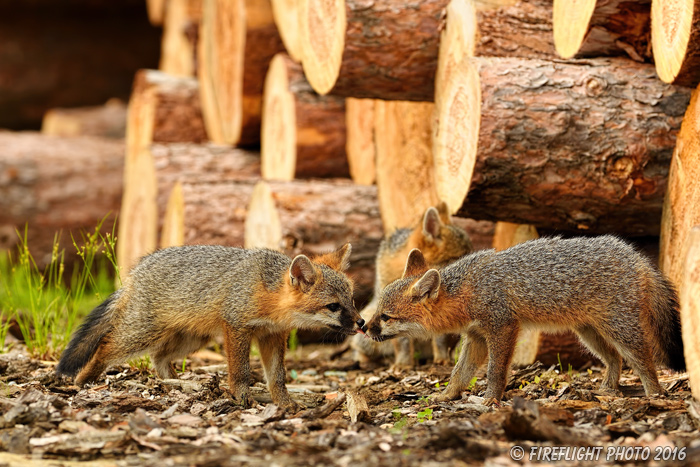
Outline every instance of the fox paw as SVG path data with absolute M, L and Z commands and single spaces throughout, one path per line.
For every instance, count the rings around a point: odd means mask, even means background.
M 439 394 L 433 397 L 433 401 L 436 402 L 448 402 L 462 398 L 461 397 L 461 390 L 460 392 L 456 394 L 452 392 L 445 391 L 445 392 Z
M 286 413 L 290 414 L 294 414 L 300 411 L 305 408 L 305 407 L 295 402 L 290 399 L 291 400 L 281 402 L 277 405 L 285 411 Z

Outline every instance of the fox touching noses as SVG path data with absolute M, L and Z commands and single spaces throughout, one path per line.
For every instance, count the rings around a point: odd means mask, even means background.
M 423 336 L 456 331 L 463 335 L 462 351 L 446 390 L 438 399 L 443 401 L 459 398 L 480 366 L 488 359 L 486 400 L 501 400 L 507 381 L 508 371 L 520 329 L 533 326 L 548 331 L 573 329 L 585 346 L 606 364 L 602 388 L 617 389 L 624 358 L 640 377 L 647 395 L 664 392 L 656 375 L 655 361 L 675 370 L 685 370 L 685 364 L 677 293 L 668 279 L 644 257 L 628 244 L 612 235 L 593 238 L 544 238 L 522 243 L 503 251 L 485 250 L 468 255 L 441 269 L 429 269 L 420 251 L 412 250 L 408 257 L 403 276 L 383 289 L 374 315 L 367 325 L 367 336 L 379 341 L 404 336 Z
M 56 369 L 57 373 L 75 377 L 79 386 L 97 380 L 107 367 L 144 354 L 151 355 L 157 375 L 164 379 L 177 377 L 170 361 L 183 358 L 207 344 L 215 336 L 223 334 L 228 367 L 228 381 L 231 392 L 244 406 L 252 403 L 249 393 L 250 375 L 249 354 L 252 341 L 257 341 L 269 389 L 274 403 L 288 409 L 297 409 L 286 390 L 284 358 L 289 333 L 294 328 L 306 329 L 329 328 L 349 335 L 361 331 L 365 323 L 353 304 L 353 283 L 345 273 L 349 265 L 350 243 L 336 251 L 310 259 L 302 254 L 292 259 L 278 252 L 264 249 L 246 249 L 218 246 L 188 246 L 167 248 L 142 258 L 126 279 L 123 286 L 92 311 L 72 338 Z

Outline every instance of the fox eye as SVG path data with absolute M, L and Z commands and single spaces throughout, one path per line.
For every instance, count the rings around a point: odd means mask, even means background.
M 341 309 L 341 305 L 338 303 L 332 303 L 327 305 L 326 304 L 326 308 L 332 312 L 336 312 L 340 310 Z
M 385 314 L 381 314 L 383 315 L 380 315 L 380 320 L 383 321 L 388 321 L 390 318 L 391 317 Z

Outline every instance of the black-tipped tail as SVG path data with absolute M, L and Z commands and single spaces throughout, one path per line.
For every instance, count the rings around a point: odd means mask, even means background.
M 110 306 L 116 298 L 116 293 L 113 293 L 103 302 L 90 312 L 81 326 L 74 334 L 66 349 L 62 353 L 61 358 L 56 368 L 56 373 L 60 375 L 75 376 L 90 360 L 97 350 L 101 341 L 112 328 L 110 320 Z
M 654 321 L 655 331 L 658 337 L 661 351 L 665 354 L 665 363 L 668 368 L 677 371 L 686 371 L 686 365 L 684 351 L 684 346 L 682 337 L 679 300 L 676 290 L 672 283 L 667 279 L 663 277 L 661 285 L 661 296 L 659 305 L 655 311 Z

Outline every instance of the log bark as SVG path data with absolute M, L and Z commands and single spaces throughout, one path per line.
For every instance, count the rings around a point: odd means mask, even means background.
M 545 0 L 524 0 L 511 5 L 506 5 L 496 8 L 481 9 L 477 8 L 477 20 L 479 35 L 476 41 L 475 56 L 513 57 L 544 59 L 552 59 L 557 57 L 553 38 L 552 11 L 552 2 Z M 448 22 L 450 13 L 448 9 Z
M 700 114 L 700 106 L 697 89 L 687 109 L 677 140 L 671 161 L 668 179 L 668 188 L 665 196 L 661 226 L 659 264 L 662 269 L 679 290 L 683 288 L 683 269 L 688 253 L 688 236 L 693 227 L 700 224 L 700 161 L 697 154 L 700 149 L 700 133 L 698 125 Z
M 297 0 L 271 0 L 272 11 L 274 20 L 278 31 L 287 53 L 295 62 L 299 63 L 302 61 L 300 36 L 299 35 L 299 6 Z
M 352 423 L 363 422 L 369 423 L 372 421 L 370 412 L 367 401 L 362 395 L 355 391 L 347 391 L 347 407 L 349 416 Z
M 263 179 L 290 180 L 297 178 L 322 177 L 348 177 L 349 171 L 345 148 L 346 141 L 345 100 L 334 96 L 319 96 L 309 85 L 304 76 L 300 65 L 294 62 L 285 54 L 278 54 L 272 59 L 265 81 L 263 104 L 261 147 L 261 167 Z
M 434 106 L 432 103 L 422 103 L 403 101 L 381 101 L 377 100 L 375 107 L 376 175 L 381 216 L 385 231 L 390 232 L 401 227 L 412 227 L 416 220 L 421 218 L 427 208 L 437 205 L 439 201 L 435 187 L 431 138 L 431 118 Z
M 202 9 L 202 0 L 168 0 L 167 9 L 163 26 L 163 32 L 159 70 L 169 74 L 179 76 L 195 76 L 197 68 L 197 45 Z
M 428 0 L 418 1 L 382 0 L 371 2 L 360 0 L 301 0 L 299 4 L 299 23 L 304 72 L 312 87 L 320 94 L 329 93 L 346 97 L 423 101 L 433 101 L 435 73 L 437 66 L 439 35 L 443 13 L 449 0 Z
M 467 199 L 458 210 L 459 215 L 480 219 L 500 220 L 566 230 L 585 230 L 589 232 L 615 232 L 632 235 L 658 235 L 669 162 L 682 116 L 690 97 L 689 89 L 663 84 L 655 78 L 652 66 L 621 59 L 602 59 L 577 62 L 555 62 L 516 59 L 474 58 L 472 62 L 478 67 L 480 86 L 469 97 L 469 108 L 481 108 L 465 126 L 470 135 L 478 135 L 476 154 L 465 153 L 463 157 L 476 161 Z M 451 163 L 458 168 L 464 162 L 458 159 Z
M 354 182 L 361 185 L 370 185 L 374 183 L 376 178 L 376 171 L 375 162 L 376 154 L 374 140 L 374 112 L 375 102 L 371 99 L 361 99 L 347 98 L 345 103 L 346 111 L 346 152 L 350 175 Z
M 681 323 L 685 357 L 692 393 L 697 399 L 700 395 L 700 351 L 696 344 L 700 338 L 700 226 L 695 226 L 687 235 L 687 257 L 685 261 L 682 285 L 680 291 L 680 301 Z
M 64 137 L 91 136 L 118 139 L 125 138 L 127 108 L 125 103 L 118 99 L 111 99 L 105 105 L 93 107 L 67 108 L 59 108 L 51 109 L 45 114 L 42 122 L 41 133 L 52 136 Z
M 198 76 L 200 81 L 203 111 L 208 135 L 212 141 L 223 144 L 255 145 L 260 142 L 263 83 L 270 61 L 275 54 L 283 50 L 283 45 L 275 27 L 269 0 L 203 0 L 202 19 L 199 42 Z
M 126 154 L 124 170 L 124 190 L 120 214 L 119 239 L 117 251 L 118 263 L 123 273 L 127 272 L 142 255 L 154 250 L 157 244 L 157 216 L 156 200 L 157 194 L 155 164 L 150 148 L 153 142 L 200 142 L 206 140 L 200 106 L 197 81 L 192 78 L 175 77 L 152 70 L 142 70 L 135 76 L 132 96 L 129 103 L 126 136 Z
M 28 227 L 28 246 L 40 269 L 50 262 L 54 237 L 61 230 L 60 247 L 66 251 L 66 264 L 70 266 L 77 258 L 70 234 L 80 239 L 81 230 L 91 231 L 105 218 L 103 232 L 109 231 L 114 223 L 121 199 L 124 156 L 124 141 L 89 137 L 59 138 L 32 132 L 0 132 L 0 145 L 3 149 L 0 156 L 0 249 L 14 249 L 18 241 L 17 230 L 24 232 L 25 223 Z
M 663 82 L 695 87 L 700 81 L 700 0 L 666 0 L 652 2 L 651 13 L 651 36 L 654 59 L 657 73 Z
M 376 187 L 355 185 L 345 180 L 322 180 L 304 181 L 300 180 L 288 182 L 259 182 L 249 206 L 245 226 L 245 247 L 265 247 L 277 249 L 292 257 L 301 253 L 314 255 L 328 252 L 348 242 L 352 244 L 349 274 L 355 281 L 356 300 L 361 304 L 371 293 L 374 282 L 374 260 L 383 235 L 376 196 Z
M 651 0 L 555 0 L 553 6 L 553 24 L 554 42 L 558 53 L 564 58 L 626 55 L 636 61 L 651 61 Z
M 128 99 L 134 74 L 139 68 L 156 67 L 158 63 L 160 34 L 158 29 L 152 27 L 147 20 L 142 1 L 107 2 L 87 2 L 3 2 L 0 6 L 0 106 L 0 128 L 19 130 L 39 130 L 44 115 L 48 109 L 102 105 L 110 98 Z

